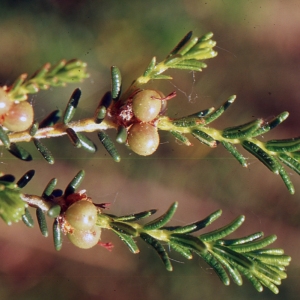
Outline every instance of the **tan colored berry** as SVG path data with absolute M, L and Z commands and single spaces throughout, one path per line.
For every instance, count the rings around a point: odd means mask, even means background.
M 143 156 L 147 156 L 153 154 L 156 150 L 158 148 L 159 142 L 159 136 L 157 128 L 150 124 L 144 123 L 139 123 L 132 125 L 128 133 L 128 137 L 127 141 L 129 146 L 131 150 L 138 154 Z
M 161 110 L 161 104 L 162 106 L 161 100 L 164 96 L 160 92 L 153 90 L 143 90 L 134 95 L 134 96 L 132 100 L 132 109 L 134 114 L 136 118 L 143 122 L 149 122 L 153 120 L 157 117 Z
M 24 102 L 17 103 L 13 103 L 13 104 L 7 113 L 5 114 L 4 119 L 3 126 L 5 126 L 8 130 L 17 132 L 26 130 L 31 126 L 33 122 L 34 114 L 32 106 L 26 101 L 22 101 Z
M 75 229 L 72 233 L 68 233 L 67 236 L 71 243 L 75 245 L 77 247 L 83 249 L 88 249 L 94 247 L 99 242 L 101 235 L 101 228 L 95 225 L 92 229 L 88 230 L 77 230 Z
M 68 223 L 74 228 L 80 230 L 88 230 L 95 226 L 97 219 L 97 209 L 93 203 L 89 201 L 85 200 L 81 200 L 72 204 L 67 210 L 65 214 L 65 218 Z

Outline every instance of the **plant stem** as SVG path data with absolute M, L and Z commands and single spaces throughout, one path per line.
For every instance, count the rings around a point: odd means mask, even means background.
M 100 124 L 96 124 L 93 118 L 88 118 L 77 121 L 74 121 L 67 124 L 59 123 L 52 126 L 39 129 L 34 136 L 35 139 L 39 139 L 57 137 L 63 136 L 67 134 L 66 131 L 67 128 L 72 128 L 76 132 L 91 132 L 95 131 L 111 129 L 113 128 L 117 129 L 117 125 L 115 124 L 107 117 Z M 10 142 L 29 142 L 34 138 L 29 134 L 30 130 L 21 132 L 15 132 L 8 135 Z M 4 144 L 0 140 L 0 146 Z

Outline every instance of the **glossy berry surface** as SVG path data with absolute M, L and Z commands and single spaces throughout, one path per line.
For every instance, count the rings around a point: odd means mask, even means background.
M 161 110 L 162 100 L 160 100 L 164 97 L 160 92 L 153 90 L 143 90 L 134 95 L 134 96 L 132 100 L 132 109 L 134 114 L 136 118 L 143 122 L 149 122 L 153 120 L 157 117 Z
M 152 126 L 151 124 L 143 123 L 137 123 L 139 124 L 135 124 L 129 129 L 127 142 L 132 151 L 133 151 L 138 154 L 144 156 L 150 155 L 154 153 L 158 147 L 159 143 L 159 135 L 156 127 Z
M 75 229 L 82 230 L 89 230 L 94 227 L 97 219 L 97 210 L 93 203 L 89 201 L 85 200 L 81 200 L 72 204 L 67 210 L 65 214 L 65 218 L 68 223 Z
M 13 100 L 12 102 L 7 95 L 7 94 L 1 87 L 0 89 L 0 115 L 6 114 L 10 109 L 13 104 Z
M 92 229 L 88 230 L 77 230 L 75 229 L 72 233 L 68 233 L 67 236 L 71 243 L 75 245 L 77 247 L 83 249 L 87 249 L 91 248 L 96 245 L 99 241 L 101 236 L 101 228 L 95 225 Z
M 26 130 L 31 126 L 33 122 L 34 114 L 32 106 L 26 101 L 25 101 L 18 103 L 14 103 L 6 114 L 4 118 L 3 126 L 5 126 L 8 130 L 13 131 L 22 131 Z

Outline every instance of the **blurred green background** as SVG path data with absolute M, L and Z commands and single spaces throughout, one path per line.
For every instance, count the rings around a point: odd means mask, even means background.
M 28 229 L 21 223 L 8 228 L 2 221 L 0 233 L 0 299 L 34 300 L 39 299 L 186 299 L 299 299 L 300 249 L 300 178 L 290 170 L 297 194 L 291 196 L 280 179 L 249 154 L 249 168 L 243 169 L 222 147 L 212 150 L 196 142 L 189 148 L 176 143 L 169 134 L 162 132 L 160 149 L 150 157 L 139 157 L 124 147 L 118 146 L 123 160 L 118 164 L 113 162 L 99 144 L 95 134 L 89 135 L 99 146 L 98 152 L 93 155 L 74 149 L 66 138 L 45 141 L 57 159 L 54 166 L 47 165 L 31 145 L 23 145 L 36 157 L 32 163 L 20 162 L 1 150 L 1 171 L 19 176 L 33 167 L 38 174 L 25 189 L 39 195 L 52 176 L 59 179 L 59 187 L 63 188 L 80 169 L 86 169 L 86 178 L 81 187 L 86 189 L 95 202 L 112 202 L 110 213 L 123 214 L 157 208 L 163 213 L 173 201 L 179 201 L 179 208 L 173 224 L 185 224 L 200 219 L 218 208 L 223 209 L 223 215 L 212 228 L 220 227 L 240 214 L 246 214 L 246 223 L 236 234 L 241 235 L 263 230 L 267 236 L 275 232 L 279 238 L 274 247 L 283 247 L 293 260 L 288 270 L 288 279 L 283 281 L 279 295 L 274 295 L 268 290 L 258 294 L 246 279 L 242 288 L 233 284 L 225 288 L 210 268 L 197 257 L 192 261 L 185 261 L 173 253 L 175 271 L 171 273 L 166 272 L 155 252 L 139 241 L 141 253 L 135 256 L 116 238 L 109 232 L 103 234 L 103 242 L 112 241 L 115 246 L 112 252 L 97 247 L 90 250 L 78 250 L 66 240 L 61 251 L 55 254 L 51 238 L 44 239 L 36 228 Z M 167 94 L 175 90 L 178 96 L 168 104 L 170 116 L 178 116 L 221 104 L 230 95 L 237 94 L 236 102 L 213 126 L 218 128 L 245 123 L 255 117 L 269 119 L 286 110 L 291 113 L 289 119 L 273 132 L 266 135 L 263 139 L 295 137 L 299 135 L 300 95 L 300 42 L 300 2 L 296 0 L 284 1 L 189 0 L 157 1 L 28 0 L 26 1 L 0 1 L 0 85 L 9 85 L 21 73 L 32 73 L 46 62 L 55 63 L 61 59 L 78 58 L 88 63 L 90 78 L 79 84 L 44 91 L 29 98 L 35 110 L 37 120 L 41 120 L 51 111 L 58 108 L 63 109 L 73 89 L 80 86 L 83 96 L 75 119 L 92 115 L 100 98 L 110 87 L 110 65 L 117 65 L 122 72 L 124 88 L 143 71 L 154 54 L 161 60 L 188 31 L 193 30 L 196 36 L 212 31 L 217 44 L 218 56 L 208 62 L 208 68 L 201 73 L 173 71 L 174 81 L 157 82 L 150 84 Z

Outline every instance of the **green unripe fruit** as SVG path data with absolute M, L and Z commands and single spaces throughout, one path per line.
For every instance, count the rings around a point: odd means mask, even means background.
M 134 114 L 136 118 L 143 122 L 149 122 L 153 120 L 157 117 L 161 110 L 162 100 L 160 99 L 164 98 L 163 94 L 157 91 L 153 90 L 142 90 L 133 96 L 132 103 L 132 109 Z
M 81 200 L 72 204 L 67 210 L 65 214 L 65 218 L 68 223 L 75 229 L 80 230 L 89 230 L 95 226 L 97 219 L 97 210 L 94 204 L 89 201 L 85 200 Z
M 143 123 L 137 123 L 139 124 L 135 124 L 129 129 L 127 142 L 132 151 L 133 151 L 138 154 L 143 156 L 147 156 L 153 154 L 156 150 L 158 148 L 159 142 L 159 135 L 156 127 L 152 126 L 151 124 Z
M 68 233 L 67 236 L 71 243 L 75 245 L 77 247 L 83 249 L 87 249 L 91 248 L 96 245 L 99 241 L 101 236 L 101 228 L 95 225 L 92 229 L 88 230 L 78 230 L 74 229 L 73 233 Z

